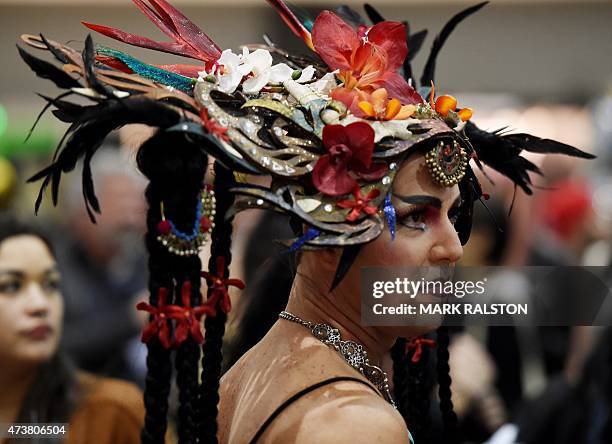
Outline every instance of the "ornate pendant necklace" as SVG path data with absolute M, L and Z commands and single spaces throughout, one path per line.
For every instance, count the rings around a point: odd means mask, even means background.
M 282 311 L 279 315 L 280 318 L 298 323 L 311 330 L 311 333 L 319 340 L 325 344 L 334 348 L 338 351 L 348 364 L 357 370 L 369 380 L 382 394 L 385 399 L 395 408 L 397 407 L 390 393 L 387 375 L 382 369 L 369 363 L 367 352 L 362 345 L 354 341 L 341 339 L 339 330 L 327 324 L 323 323 L 315 324 L 309 321 L 304 320 L 286 311 Z

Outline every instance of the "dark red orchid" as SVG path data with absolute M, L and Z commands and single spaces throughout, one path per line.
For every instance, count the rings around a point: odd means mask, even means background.
M 420 361 L 423 351 L 423 347 L 426 346 L 431 347 L 435 347 L 436 344 L 434 340 L 432 339 L 417 337 L 412 339 L 406 343 L 406 353 L 411 352 L 409 351 L 414 351 L 411 360 L 412 363 L 416 363 Z
M 357 184 L 356 177 L 368 180 L 375 180 L 381 178 L 387 171 L 387 165 L 383 162 L 372 162 L 372 156 L 374 148 L 374 130 L 367 122 L 356 122 L 346 126 L 340 125 L 325 125 L 322 135 L 323 144 L 328 153 L 319 158 L 312 172 L 313 185 L 322 193 L 333 196 L 339 196 L 351 192 Z
M 227 314 L 231 309 L 231 301 L 228 288 L 229 286 L 233 286 L 243 290 L 246 286 L 242 280 L 233 278 L 225 278 L 225 258 L 222 256 L 218 256 L 216 260 L 216 275 L 209 272 L 201 272 L 201 276 L 206 279 L 209 285 L 210 294 L 207 303 L 216 313 L 216 307 L 219 306 L 223 312 Z
M 190 335 L 196 343 L 201 344 L 205 341 L 201 329 L 201 318 L 205 315 L 214 315 L 214 309 L 207 304 L 194 307 L 191 306 L 191 299 L 192 287 L 190 281 L 185 281 L 182 286 L 181 293 L 182 306 L 172 306 L 173 310 L 171 317 L 176 320 L 176 328 L 174 333 L 175 345 L 178 346 L 186 340 Z
M 157 306 L 153 306 L 145 302 L 141 302 L 137 304 L 136 308 L 141 311 L 145 311 L 151 314 L 152 318 L 143 331 L 141 339 L 143 343 L 147 343 L 156 335 L 157 335 L 161 344 L 166 348 L 170 348 L 171 344 L 169 324 L 169 309 L 172 305 L 167 305 L 168 289 L 163 287 L 158 289 L 158 299 Z
M 341 208 L 351 208 L 352 210 L 346 217 L 346 221 L 353 222 L 358 219 L 361 214 L 364 213 L 371 215 L 375 214 L 377 211 L 377 207 L 372 205 L 368 205 L 370 201 L 374 199 L 380 195 L 380 191 L 377 189 L 373 189 L 365 196 L 363 196 L 359 185 L 356 185 L 353 191 L 354 200 L 342 200 L 336 203 Z
M 82 23 L 89 28 L 106 36 L 125 43 L 141 47 L 165 52 L 204 61 L 207 68 L 211 67 L 221 55 L 221 50 L 206 34 L 178 10 L 164 0 L 148 0 L 149 5 L 143 0 L 132 0 L 141 11 L 164 33 L 171 38 L 172 42 L 160 42 L 144 37 L 132 34 L 110 27 L 84 22 Z M 197 72 L 203 70 L 203 66 L 181 65 L 165 65 L 161 68 L 190 77 L 197 77 Z
M 402 65 L 408 53 L 406 38 L 405 24 L 397 22 L 382 21 L 365 31 L 363 29 L 355 30 L 330 11 L 323 11 L 315 21 L 312 33 L 312 40 L 315 49 L 331 70 L 340 70 L 337 75 L 345 84 L 332 92 L 332 97 L 343 102 L 353 111 L 359 114 L 357 100 L 364 100 L 368 94 L 379 88 L 385 88 L 390 96 L 397 99 L 403 104 L 416 104 L 424 102 L 421 97 L 397 71 Z

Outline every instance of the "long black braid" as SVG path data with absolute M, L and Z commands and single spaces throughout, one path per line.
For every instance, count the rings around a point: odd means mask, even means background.
M 169 298 L 168 303 L 181 304 L 181 288 L 187 278 L 192 284 L 192 304 L 199 304 L 199 274 L 202 264 L 197 256 L 185 257 L 170 253 L 157 239 L 157 226 L 161 219 L 161 203 L 163 202 L 165 215 L 170 218 L 178 229 L 187 230 L 193 227 L 199 193 L 202 186 L 207 159 L 206 154 L 184 135 L 177 132 L 161 131 L 143 144 L 138 153 L 137 161 L 139 169 L 149 180 L 146 197 L 148 203 L 146 244 L 149 254 L 149 278 L 150 304 L 157 306 L 159 288 L 167 288 L 170 295 L 175 294 L 174 300 Z M 143 443 L 162 443 L 166 432 L 169 394 L 172 374 L 171 351 L 163 347 L 155 336 L 148 342 L 147 371 L 144 398 L 146 410 L 145 423 L 141 437 Z M 194 443 L 196 416 L 195 400 L 197 395 L 197 362 L 199 358 L 199 348 L 190 336 L 180 347 L 176 356 L 177 382 L 180 391 L 179 396 L 178 429 L 179 443 Z
M 416 443 L 429 443 L 431 439 L 431 425 L 430 406 L 434 381 L 432 375 L 431 354 L 428 347 L 423 347 L 420 359 L 416 362 L 411 361 L 414 351 L 406 352 L 406 341 L 402 339 L 397 341 L 392 351 L 393 365 L 394 392 L 398 405 L 399 410 L 403 417 Z
M 453 405 L 451 397 L 451 381 L 449 359 L 449 352 L 448 348 L 450 339 L 447 327 L 440 327 L 437 331 L 437 361 L 436 366 L 438 382 L 438 393 L 443 424 L 444 426 L 444 443 L 452 444 L 461 441 L 458 435 L 457 420 L 457 416 L 453 409 Z
M 217 304 L 217 316 L 207 316 L 205 320 L 205 340 L 203 348 L 202 371 L 202 380 L 199 392 L 199 433 L 200 443 L 217 443 L 217 419 L 219 396 L 219 383 L 222 365 L 222 344 L 227 316 Z M 217 257 L 224 257 L 224 269 L 225 273 L 224 277 L 228 277 L 228 272 L 231 261 L 231 251 L 232 219 L 225 220 L 226 214 L 234 201 L 234 195 L 228 191 L 235 183 L 233 172 L 218 162 L 214 163 L 216 203 L 216 223 L 212 232 L 211 255 L 209 263 L 209 271 L 216 276 L 217 270 Z M 208 297 L 212 294 L 209 288 Z
M 419 444 L 426 444 L 436 441 L 433 435 L 431 411 L 430 407 L 436 378 L 434 378 L 434 362 L 430 348 L 423 345 L 420 359 L 416 362 L 412 362 L 413 351 L 406 352 L 406 339 L 400 338 L 396 342 L 391 351 L 393 362 L 393 373 L 394 395 L 400 413 L 404 419 L 415 441 Z M 437 332 L 437 358 L 435 362 L 440 403 L 440 408 L 443 424 L 443 440 L 444 444 L 459 442 L 457 426 L 457 417 L 453 409 L 450 386 L 451 382 L 449 362 L 449 333 L 447 327 L 440 327 Z

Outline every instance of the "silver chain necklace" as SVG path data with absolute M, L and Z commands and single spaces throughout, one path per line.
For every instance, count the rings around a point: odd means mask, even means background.
M 341 339 L 339 330 L 327 324 L 323 323 L 314 324 L 313 322 L 304 320 L 293 314 L 283 310 L 279 315 L 280 318 L 300 324 L 308 328 L 315 337 L 326 345 L 334 347 L 346 361 L 350 365 L 357 370 L 371 382 L 382 394 L 385 399 L 395 408 L 397 407 L 390 393 L 387 375 L 382 369 L 369 363 L 367 352 L 362 345 L 354 341 Z

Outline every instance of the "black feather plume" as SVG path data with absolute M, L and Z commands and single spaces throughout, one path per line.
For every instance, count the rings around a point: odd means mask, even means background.
M 529 172 L 533 172 L 537 174 L 542 174 L 537 166 L 520 155 L 523 150 L 538 153 L 559 154 L 588 159 L 596 157 L 569 145 L 547 139 L 543 139 L 526 134 L 503 134 L 499 132 L 490 132 L 482 130 L 468 120 L 463 130 L 473 146 L 479 161 L 489 166 L 512 180 L 515 184 L 519 186 L 528 194 L 532 194 L 531 187 L 532 185 Z
M 486 5 L 489 1 L 485 1 L 474 6 L 468 8 L 453 16 L 443 28 L 434 41 L 431 51 L 423 72 L 420 82 L 422 87 L 429 87 L 432 81 L 434 81 L 436 62 L 437 57 L 441 49 L 452 32 L 460 22 Z
M 47 61 L 40 59 L 30 54 L 17 45 L 18 51 L 21 57 L 25 62 L 39 77 L 50 80 L 58 87 L 64 89 L 68 89 L 81 86 L 81 84 L 67 73 Z
M 374 25 L 375 24 L 379 23 L 386 20 L 384 18 L 371 4 L 366 4 L 365 3 L 364 8 L 368 17 Z
M 507 140 L 514 144 L 516 146 L 520 146 L 527 151 L 537 153 L 554 153 L 583 158 L 588 159 L 592 159 L 597 157 L 589 153 L 584 152 L 572 146 L 556 141 L 549 139 L 543 139 L 532 135 L 521 133 L 516 134 L 509 134 L 502 136 Z
M 336 12 L 348 23 L 354 28 L 356 28 L 362 25 L 366 25 L 364 18 L 357 12 L 353 9 L 346 5 L 342 5 L 336 8 Z
M 409 61 L 413 60 L 416 55 L 420 50 L 428 33 L 427 29 L 424 29 L 414 34 L 410 34 L 408 31 L 408 54 L 406 60 Z
M 93 41 L 90 34 L 88 34 L 85 40 L 85 45 L 82 54 L 84 66 L 84 75 L 88 84 L 92 89 L 100 94 L 109 98 L 113 98 L 115 97 L 110 90 L 103 85 L 95 76 L 94 68 L 96 62 Z
M 24 140 L 24 143 L 28 141 L 40 120 L 45 113 L 50 107 L 54 105 L 54 101 L 65 97 L 73 93 L 71 90 L 61 94 L 54 99 L 48 97 L 39 93 L 37 94 L 48 102 L 39 113 Z
M 51 44 L 43 35 L 44 34 L 39 34 L 42 42 L 47 48 L 55 57 L 57 60 L 65 64 L 71 63 L 67 56 Z
M 406 26 L 408 52 L 407 56 L 404 61 L 403 66 L 403 73 L 406 80 L 414 79 L 411 64 L 411 62 L 421 48 L 423 44 L 428 32 L 426 29 L 420 31 L 415 34 L 411 35 L 410 32 L 410 28 L 408 22 L 405 22 Z
M 124 125 L 134 123 L 146 124 L 154 127 L 167 128 L 177 124 L 181 119 L 180 113 L 160 102 L 140 97 L 136 97 L 120 101 L 114 100 L 106 100 L 92 106 L 82 106 L 78 117 L 72 124 L 65 136 L 65 142 L 60 145 L 54 162 L 50 165 L 30 178 L 28 182 L 43 180 L 38 198 L 36 202 L 36 210 L 38 210 L 46 187 L 50 184 L 52 189 L 52 200 L 56 205 L 59 192 L 59 186 L 61 175 L 74 169 L 79 159 L 83 159 L 83 193 L 87 210 L 91 219 L 95 221 L 94 212 L 100 212 L 100 207 L 95 192 L 91 172 L 90 162 L 108 134 L 112 131 Z M 79 106 L 75 104 L 65 105 L 60 103 L 64 110 Z M 78 108 L 72 108 L 69 112 L 74 113 Z

